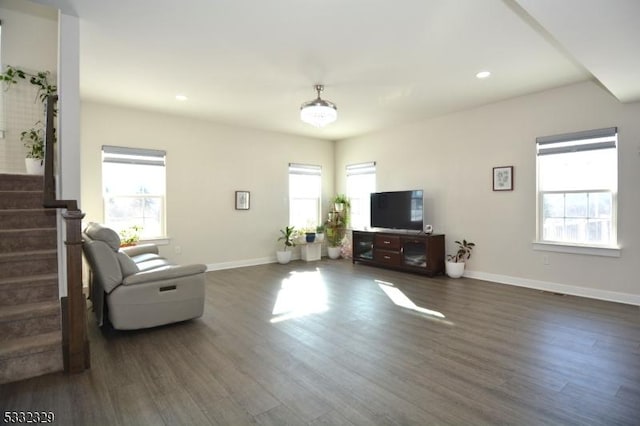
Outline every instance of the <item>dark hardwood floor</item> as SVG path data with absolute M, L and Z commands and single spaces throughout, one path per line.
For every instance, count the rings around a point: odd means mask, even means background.
M 263 424 L 271 425 L 370 424 L 401 425 L 452 424 L 511 424 L 640 425 L 640 308 L 467 279 L 430 278 L 337 261 L 324 260 L 317 262 L 293 262 L 286 266 L 274 264 L 208 273 L 206 310 L 201 319 L 149 330 L 103 334 L 91 321 L 90 329 L 92 369 L 79 375 L 56 374 L 0 386 L 0 405 L 3 410 L 54 411 L 58 425 L 222 425 Z

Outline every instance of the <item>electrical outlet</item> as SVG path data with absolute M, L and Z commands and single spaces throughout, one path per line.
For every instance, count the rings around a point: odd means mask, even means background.
M 543 259 L 543 265 L 550 265 L 550 263 L 548 255 L 543 255 L 542 261 Z
M 174 248 L 174 252 L 177 254 L 181 254 L 182 252 L 181 246 L 175 246 Z

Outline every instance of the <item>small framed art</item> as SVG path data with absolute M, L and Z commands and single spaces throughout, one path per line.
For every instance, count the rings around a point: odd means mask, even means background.
M 238 210 L 249 210 L 250 206 L 250 192 L 248 191 L 235 191 L 235 209 Z
M 513 172 L 514 166 L 503 166 L 501 167 L 493 167 L 493 191 L 512 191 L 514 188 Z

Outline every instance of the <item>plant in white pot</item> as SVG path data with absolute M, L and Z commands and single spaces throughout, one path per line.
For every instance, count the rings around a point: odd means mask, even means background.
M 42 175 L 44 171 L 44 128 L 41 122 L 39 120 L 34 127 L 28 130 L 21 132 L 20 140 L 23 142 L 27 150 L 25 161 L 26 170 L 28 174 Z
M 278 250 L 276 254 L 278 263 L 283 264 L 287 264 L 291 259 L 291 250 L 287 249 L 291 247 L 295 247 L 295 243 L 294 240 L 296 236 L 295 230 L 294 226 L 288 226 L 280 230 L 281 235 L 278 239 L 278 241 L 284 241 L 283 250 Z
M 325 236 L 325 226 L 323 225 L 318 225 L 316 228 L 316 241 L 321 243 L 324 242 Z
M 27 82 L 37 87 L 37 91 L 36 100 L 40 100 L 46 112 L 46 103 L 49 96 L 57 94 L 57 86 L 49 81 L 54 79 L 49 71 L 39 71 L 32 73 L 23 69 L 8 65 L 0 75 L 0 81 L 2 83 L 4 90 L 8 90 L 11 86 L 17 85 L 21 80 Z M 43 123 L 37 122 L 35 126 L 28 130 L 21 132 L 20 140 L 25 143 L 28 150 L 25 162 L 28 174 L 43 174 L 44 170 L 44 136 L 45 132 Z M 55 142 L 55 126 L 53 129 L 53 138 L 52 142 Z M 57 114 L 57 111 L 54 107 L 54 118 Z
M 336 212 L 341 218 L 343 222 L 345 227 L 349 224 L 350 212 L 351 207 L 349 198 L 348 198 L 343 194 L 337 194 L 333 200 L 333 206 L 334 204 L 333 212 Z
M 448 257 L 445 265 L 447 275 L 452 278 L 458 278 L 463 275 L 466 261 L 470 259 L 472 250 L 475 246 L 475 243 L 463 239 L 462 242 L 458 241 L 454 242 L 459 246 L 456 254 L 446 256 Z

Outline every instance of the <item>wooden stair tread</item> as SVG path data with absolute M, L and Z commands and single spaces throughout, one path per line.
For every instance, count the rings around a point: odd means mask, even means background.
M 0 359 L 4 359 L 27 355 L 42 352 L 59 349 L 62 341 L 62 335 L 60 330 L 50 332 L 37 335 L 21 337 L 12 339 L 2 342 L 3 343 L 0 347 Z
M 56 215 L 56 210 L 48 208 L 21 208 L 17 209 L 8 209 L 0 210 L 0 216 L 4 215 L 25 214 L 35 214 L 48 213 L 52 215 Z
M 53 231 L 57 231 L 57 227 L 44 227 L 40 228 L 32 228 L 10 229 L 0 229 L 0 233 L 11 234 L 18 234 L 32 232 L 40 232 Z
M 0 191 L 7 191 L 27 189 L 34 190 L 39 189 L 41 192 L 44 186 L 43 176 L 39 175 L 17 174 L 0 173 Z
M 0 253 L 0 262 L 4 260 L 9 261 L 22 258 L 22 257 L 29 256 L 36 258 L 48 257 L 53 254 L 54 255 L 58 254 L 56 249 L 46 249 L 44 250 L 34 250 L 18 252 Z
M 59 279 L 57 273 L 51 273 L 49 274 L 42 274 L 25 276 L 4 278 L 0 278 L 0 287 L 7 285 L 28 285 L 32 283 L 37 282 L 54 279 L 55 280 Z
M 34 303 L 22 304 L 11 306 L 5 306 L 0 309 L 0 322 L 16 321 L 27 318 L 59 314 L 60 312 L 60 304 L 59 299 Z

